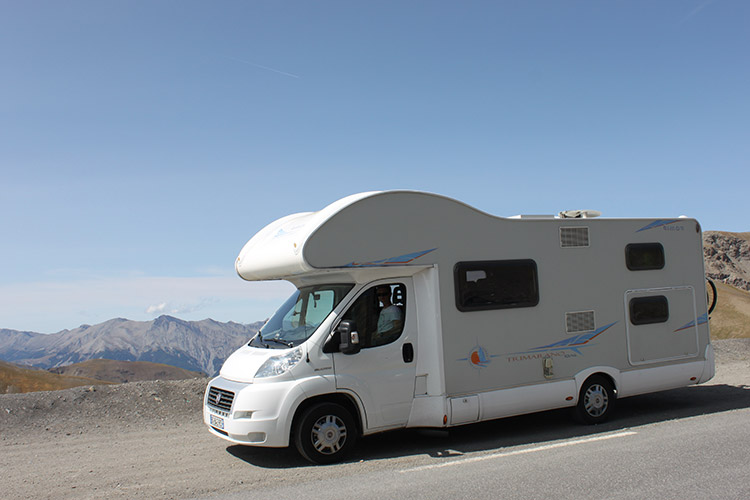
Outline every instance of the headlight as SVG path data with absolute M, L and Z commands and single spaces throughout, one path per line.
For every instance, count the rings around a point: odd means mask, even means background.
M 298 363 L 303 357 L 302 348 L 297 348 L 283 355 L 275 356 L 271 357 L 264 362 L 255 374 L 255 378 L 262 378 L 281 375 L 285 373 Z

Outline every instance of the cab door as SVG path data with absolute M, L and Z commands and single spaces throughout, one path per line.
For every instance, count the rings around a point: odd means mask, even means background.
M 335 376 L 337 389 L 355 393 L 365 408 L 364 425 L 366 429 L 373 429 L 405 425 L 408 420 L 414 395 L 416 369 L 417 339 L 416 307 L 411 277 L 374 282 L 363 289 L 340 318 L 354 321 L 362 349 L 356 354 L 333 353 Z M 401 325 L 397 320 L 399 309 L 401 313 Z M 385 298 L 385 290 L 389 290 L 390 297 Z

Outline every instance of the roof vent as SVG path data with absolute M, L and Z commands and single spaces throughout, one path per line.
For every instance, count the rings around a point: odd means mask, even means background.
M 565 314 L 566 322 L 566 329 L 567 333 L 577 333 L 591 331 L 595 331 L 595 320 L 594 311 L 583 311 L 581 312 L 570 312 Z
M 560 227 L 560 243 L 562 248 L 575 248 L 588 247 L 590 246 L 589 233 L 589 227 L 575 226 L 577 227 Z
M 562 211 L 557 215 L 561 218 L 592 218 L 601 216 L 601 212 L 594 210 L 568 210 L 566 211 Z

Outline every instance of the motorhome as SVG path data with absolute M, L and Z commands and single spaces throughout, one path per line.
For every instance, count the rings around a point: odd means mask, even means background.
M 235 263 L 237 274 L 246 280 L 288 280 L 297 289 L 249 342 L 231 355 L 206 390 L 203 415 L 210 432 L 234 443 L 264 447 L 285 447 L 293 444 L 306 459 L 319 464 L 342 460 L 360 436 L 394 429 L 420 427 L 443 428 L 569 406 L 582 422 L 596 424 L 610 416 L 619 398 L 706 382 L 714 375 L 714 354 L 710 343 L 700 223 L 690 218 L 604 218 L 594 211 L 569 211 L 547 216 L 496 217 L 449 198 L 424 192 L 388 191 L 363 193 L 341 199 L 316 212 L 293 214 L 271 223 L 246 242 Z

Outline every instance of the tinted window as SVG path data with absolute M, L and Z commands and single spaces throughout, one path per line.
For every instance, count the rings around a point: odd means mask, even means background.
M 469 311 L 495 309 L 529 307 L 537 305 L 539 300 L 537 273 L 537 268 L 534 260 L 507 260 L 503 261 L 490 261 L 458 262 L 454 268 L 456 306 L 461 311 Z
M 665 264 L 665 259 L 663 246 L 659 243 L 638 243 L 627 245 L 625 251 L 627 268 L 634 271 L 643 270 L 649 270 L 662 269 Z
M 633 325 L 642 325 L 666 322 L 669 318 L 669 312 L 668 301 L 665 296 L 654 296 L 650 297 L 641 297 L 631 299 L 629 303 L 630 315 L 630 320 Z
M 375 347 L 391 343 L 400 337 L 404 327 L 406 307 L 406 287 L 400 283 L 392 283 L 372 287 L 359 296 L 352 306 L 344 314 L 343 319 L 354 321 L 359 335 L 361 348 Z

